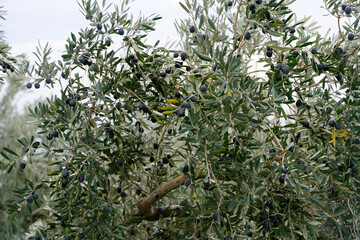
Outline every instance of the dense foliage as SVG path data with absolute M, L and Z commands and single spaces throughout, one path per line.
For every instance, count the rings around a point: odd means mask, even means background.
M 146 35 L 154 29 L 158 16 L 135 19 L 129 16 L 126 0 L 119 6 L 82 0 L 80 5 L 91 26 L 68 38 L 62 61 L 50 62 L 47 47 L 37 53 L 40 61 L 34 69 L 26 71 L 27 77 L 50 87 L 57 81 L 62 85 L 61 93 L 36 106 L 31 112 L 37 123 L 42 141 L 37 137 L 19 139 L 23 147 L 21 154 L 4 147 L 2 154 L 8 161 L 8 171 L 27 172 L 35 156 L 45 158 L 48 166 L 42 171 L 33 171 L 35 180 L 25 181 L 23 187 L 15 189 L 16 199 L 8 203 L 8 213 L 15 213 L 25 208 L 43 207 L 49 214 L 47 219 L 35 223 L 30 234 L 38 239 L 83 239 L 235 239 L 355 239 L 360 237 L 359 154 L 360 134 L 359 87 L 359 4 L 350 0 L 344 6 L 340 0 L 326 0 L 323 5 L 338 21 L 339 32 L 333 36 L 321 36 L 307 19 L 295 21 L 295 16 L 289 8 L 290 1 L 261 0 L 251 1 L 224 1 L 220 0 L 186 1 L 180 4 L 190 17 L 176 24 L 182 41 L 178 47 L 160 47 L 159 42 L 152 46 L 145 43 Z M 49 188 L 52 194 L 42 196 L 37 193 L 44 187 Z

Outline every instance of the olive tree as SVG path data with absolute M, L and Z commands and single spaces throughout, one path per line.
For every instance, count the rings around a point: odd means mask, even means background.
M 128 12 L 127 1 L 122 1 L 121 6 L 82 0 L 79 4 L 84 15 L 90 21 L 90 26 L 69 38 L 61 62 L 47 61 L 48 51 L 38 51 L 39 64 L 26 74 L 30 81 L 45 82 L 50 88 L 56 81 L 62 85 L 61 92 L 36 106 L 31 113 L 37 121 L 40 136 L 47 136 L 43 141 L 33 138 L 19 140 L 25 149 L 20 153 L 6 148 L 2 153 L 8 161 L 9 171 L 26 171 L 36 155 L 47 160 L 47 167 L 42 171 L 33 171 L 36 181 L 25 181 L 23 187 L 15 190 L 17 198 L 9 202 L 8 213 L 15 213 L 36 204 L 49 212 L 48 220 L 35 223 L 29 235 L 39 239 L 61 239 L 197 239 L 359 239 L 359 176 L 358 172 L 360 135 L 359 88 L 359 4 L 354 1 L 324 0 L 324 6 L 338 21 L 338 32 L 332 36 L 322 36 L 308 19 L 297 20 L 290 8 L 290 0 L 225 1 L 221 0 L 185 1 L 179 4 L 190 16 L 176 23 L 181 41 L 177 46 L 160 46 L 159 41 L 152 45 L 146 43 L 146 37 L 154 28 L 159 16 L 133 18 Z M 43 187 L 49 188 L 52 194 L 33 197 Z
M 15 103 L 23 89 L 23 78 L 17 75 L 15 70 L 27 64 L 26 58 L 22 55 L 16 56 L 12 56 L 10 46 L 7 42 L 4 32 L 0 30 L 0 117 L 0 137 L 1 147 L 12 148 L 21 146 L 15 139 L 24 136 L 33 136 L 36 132 L 35 125 L 27 125 L 27 113 L 19 113 L 18 109 Z M 0 226 L 1 238 L 6 239 L 24 239 L 24 233 L 30 224 L 31 214 L 6 215 L 6 201 L 12 198 L 11 193 L 15 187 L 19 186 L 23 183 L 18 179 L 31 177 L 31 172 L 23 173 L 16 171 L 9 174 L 6 172 L 7 162 L 0 153 Z M 5 20 L 6 11 L 0 5 L 0 19 Z
M 30 137 L 36 133 L 36 126 L 34 125 L 26 124 L 29 119 L 27 111 L 20 113 L 19 112 L 15 103 L 21 94 L 24 94 L 23 84 L 22 79 L 14 73 L 12 73 L 5 77 L 4 84 L 0 84 L 0 89 L 1 93 L 0 100 L 0 137 L 1 147 L 10 148 L 16 147 L 20 148 L 23 146 L 15 139 L 25 136 Z M 32 172 L 30 171 L 25 172 L 17 171 L 13 171 L 8 174 L 6 170 L 8 161 L 0 155 L 0 227 L 0 231 L 3 239 L 24 239 L 24 233 L 29 226 L 34 215 L 25 213 L 21 213 L 14 215 L 6 215 L 6 201 L 13 198 L 11 193 L 15 187 L 18 187 L 23 185 L 22 179 L 32 177 Z M 17 65 L 23 61 L 17 55 Z M 39 160 L 37 165 L 42 163 Z
M 0 80 L 0 84 L 4 84 L 4 78 L 8 75 L 6 74 L 15 72 L 15 68 L 14 64 L 16 64 L 16 58 L 12 56 L 10 52 L 11 48 L 5 40 L 5 36 L 3 31 L 1 29 L 0 31 L 0 65 L 1 69 Z M 0 19 L 5 20 L 6 11 L 4 9 L 3 11 L 3 6 L 0 6 Z

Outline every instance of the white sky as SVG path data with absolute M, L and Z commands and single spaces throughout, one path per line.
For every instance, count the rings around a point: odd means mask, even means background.
M 15 54 L 25 53 L 30 57 L 31 53 L 35 50 L 38 40 L 42 43 L 50 42 L 55 51 L 61 51 L 70 32 L 76 33 L 82 28 L 87 27 L 89 22 L 81 14 L 76 0 L 0 0 L 0 4 L 7 12 L 6 21 L 1 24 L 1 27 L 5 32 L 7 40 L 13 48 L 12 52 Z M 131 13 L 136 15 L 141 12 L 146 15 L 154 13 L 160 14 L 163 18 L 156 27 L 156 38 L 164 42 L 168 39 L 177 40 L 177 35 L 174 24 L 175 19 L 184 18 L 188 16 L 180 6 L 177 0 L 135 0 L 130 6 Z M 320 8 L 323 2 L 322 0 L 298 0 L 291 6 L 299 18 L 310 15 L 317 21 L 324 31 L 332 27 L 336 27 L 334 18 L 322 16 L 328 12 Z M 121 2 L 120 0 L 111 2 Z
M 64 47 L 66 39 L 70 36 L 70 32 L 77 33 L 80 29 L 88 26 L 88 22 L 81 13 L 76 0 L 0 0 L 0 4 L 7 12 L 6 21 L 0 20 L 0 27 L 5 33 L 6 40 L 12 48 L 12 55 L 24 53 L 28 56 L 30 60 L 34 59 L 32 52 L 34 52 L 39 41 L 43 46 L 46 42 L 50 43 L 54 51 L 53 58 L 59 58 Z M 130 10 L 136 17 L 140 12 L 146 16 L 155 13 L 159 14 L 163 17 L 156 26 L 156 32 L 150 35 L 150 43 L 159 39 L 163 44 L 168 40 L 176 41 L 178 37 L 174 25 L 175 19 L 187 18 L 187 14 L 179 5 L 179 0 L 135 0 L 130 6 Z M 336 19 L 332 17 L 324 17 L 327 11 L 319 7 L 323 4 L 323 0 L 298 0 L 292 6 L 299 20 L 300 18 L 311 15 L 321 26 L 321 33 L 330 28 L 336 29 Z M 49 96 L 49 89 L 43 88 L 31 91 L 37 91 L 38 95 Z M 30 98 L 23 97 L 19 102 L 28 101 Z M 120 0 L 111 2 L 121 2 Z

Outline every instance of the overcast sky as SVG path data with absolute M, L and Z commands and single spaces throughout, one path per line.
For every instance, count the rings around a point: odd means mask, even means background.
M 76 0 L 0 0 L 0 4 L 7 11 L 6 20 L 1 27 L 5 32 L 7 40 L 13 48 L 12 52 L 15 54 L 25 53 L 30 57 L 31 53 L 35 50 L 38 40 L 42 43 L 50 42 L 55 51 L 61 51 L 70 32 L 78 32 L 80 28 L 88 27 L 88 23 L 80 12 L 79 7 Z M 156 37 L 164 42 L 168 39 L 177 40 L 177 35 L 174 25 L 174 20 L 187 17 L 184 11 L 179 5 L 178 0 L 136 0 L 130 4 L 130 11 L 135 15 L 141 12 L 147 15 L 154 13 L 160 14 L 163 18 L 156 27 Z M 319 0 L 298 0 L 291 6 L 300 19 L 305 15 L 311 15 L 314 19 L 318 21 L 323 31 L 332 27 L 332 24 L 336 23 L 333 18 L 325 17 L 326 11 L 320 8 L 323 1 Z M 112 2 L 122 2 L 120 0 Z
M 0 0 L 0 5 L 3 5 L 5 10 L 7 11 L 6 20 L 1 27 L 5 32 L 7 40 L 13 48 L 12 53 L 17 54 L 25 52 L 28 56 L 33 52 L 38 44 L 38 40 L 42 43 L 50 42 L 55 51 L 62 51 L 66 39 L 70 36 L 70 32 L 76 33 L 82 28 L 87 27 L 89 23 L 80 12 L 79 7 L 76 0 Z M 176 0 L 136 0 L 130 4 L 130 12 L 135 16 L 141 14 L 147 16 L 154 13 L 159 14 L 163 17 L 156 26 L 156 38 L 164 42 L 168 39 L 177 40 L 177 35 L 174 25 L 174 20 L 187 17 L 187 15 L 182 9 Z M 109 2 L 120 3 L 120 0 L 107 1 Z
M 80 29 L 88 26 L 88 22 L 81 13 L 76 0 L 0 0 L 0 4 L 7 11 L 6 20 L 1 22 L 1 28 L 5 33 L 6 40 L 12 48 L 12 55 L 24 53 L 28 56 L 30 60 L 34 59 L 32 52 L 34 52 L 39 41 L 41 44 L 50 43 L 54 51 L 53 57 L 57 58 L 60 56 L 65 44 L 65 40 L 70 36 L 70 32 L 77 33 Z M 179 0 L 135 0 L 130 6 L 131 13 L 137 16 L 140 12 L 145 15 L 156 13 L 161 15 L 164 18 L 158 22 L 155 33 L 150 41 L 160 39 L 163 43 L 169 40 L 177 40 L 177 34 L 174 25 L 175 19 L 187 18 L 187 14 L 179 5 Z M 325 32 L 329 28 L 336 28 L 336 22 L 333 17 L 323 17 L 327 12 L 321 8 L 322 0 L 298 0 L 292 6 L 299 19 L 310 15 L 318 22 L 321 27 L 321 32 Z M 49 95 L 49 90 L 35 90 L 44 95 Z M 120 0 L 111 2 L 121 2 Z

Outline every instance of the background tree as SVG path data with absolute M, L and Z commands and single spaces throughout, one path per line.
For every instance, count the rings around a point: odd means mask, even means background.
M 16 63 L 16 59 L 15 58 L 11 56 L 10 51 L 11 47 L 7 44 L 4 38 L 4 33 L 1 29 L 0 32 L 0 65 L 2 72 L 0 75 L 0 84 L 2 84 L 4 80 L 4 73 L 11 73 L 15 71 L 14 64 Z M 6 11 L 3 10 L 3 6 L 0 6 L 0 19 L 5 20 Z
M 9 170 L 26 172 L 35 155 L 40 156 L 47 160 L 47 168 L 33 173 L 34 181 L 26 181 L 23 187 L 15 192 L 18 199 L 9 202 L 8 213 L 16 213 L 26 206 L 43 203 L 49 212 L 49 219 L 37 222 L 31 236 L 43 238 L 168 239 L 242 239 L 246 237 L 257 239 L 353 239 L 359 237 L 359 179 L 357 167 L 359 163 L 359 86 L 358 60 L 359 52 L 358 2 L 324 1 L 325 8 L 338 19 L 339 32 L 332 37 L 321 36 L 307 19 L 295 21 L 295 15 L 288 7 L 291 1 L 224 1 L 206 0 L 180 3 L 182 7 L 190 16 L 177 24 L 182 43 L 175 49 L 148 45 L 144 40 L 160 17 L 152 16 L 135 20 L 127 15 L 127 0 L 119 6 L 82 0 L 80 5 L 91 26 L 70 37 L 62 61 L 49 62 L 47 47 L 38 52 L 39 63 L 30 76 L 38 82 L 46 81 L 50 85 L 57 80 L 62 86 L 61 93 L 36 106 L 31 112 L 38 122 L 40 136 L 46 136 L 48 140 L 26 139 L 19 140 L 28 152 L 17 153 L 6 148 L 2 153 L 9 162 Z M 51 188 L 51 195 L 34 197 L 42 186 Z M 257 70 L 251 68 L 256 62 L 261 68 Z
M 4 84 L 0 84 L 1 95 L 0 98 L 0 124 L 0 139 L 2 147 L 9 148 L 14 148 L 21 149 L 22 147 L 17 138 L 25 137 L 29 138 L 36 133 L 36 126 L 26 122 L 30 120 L 26 109 L 23 113 L 19 113 L 18 106 L 15 105 L 20 94 L 24 94 L 23 88 L 24 82 L 16 74 L 11 74 L 5 77 Z M 2 156 L 0 156 L 0 192 L 2 193 L 0 197 L 0 231 L 4 239 L 25 239 L 24 233 L 28 228 L 32 221 L 31 212 L 26 211 L 15 215 L 6 215 L 6 201 L 12 198 L 12 191 L 17 187 L 21 187 L 23 179 L 31 178 L 32 172 L 27 172 L 23 173 L 18 171 L 12 171 L 11 173 L 7 173 L 5 164 L 9 162 Z M 22 62 L 21 57 L 16 57 L 18 62 Z M 41 164 L 41 160 L 37 165 Z
M 1 146 L 5 148 L 17 148 L 21 149 L 21 144 L 15 139 L 23 137 L 29 138 L 36 133 L 36 126 L 27 124 L 27 120 L 29 120 L 27 111 L 20 112 L 19 107 L 15 104 L 23 92 L 24 79 L 23 79 L 15 73 L 15 69 L 21 68 L 27 64 L 25 56 L 18 56 L 12 57 L 10 52 L 11 48 L 5 40 L 4 32 L 0 31 L 0 65 L 2 69 L 0 76 L 0 138 Z M 32 221 L 40 215 L 29 212 L 25 212 L 14 215 L 6 215 L 6 201 L 13 197 L 11 193 L 16 187 L 20 187 L 24 179 L 31 179 L 31 172 L 22 173 L 16 172 L 7 173 L 6 169 L 8 161 L 0 154 L 0 226 L 1 238 L 6 239 L 25 239 L 24 233 L 28 228 Z M 5 20 L 4 15 L 7 13 L 0 6 L 0 18 Z

